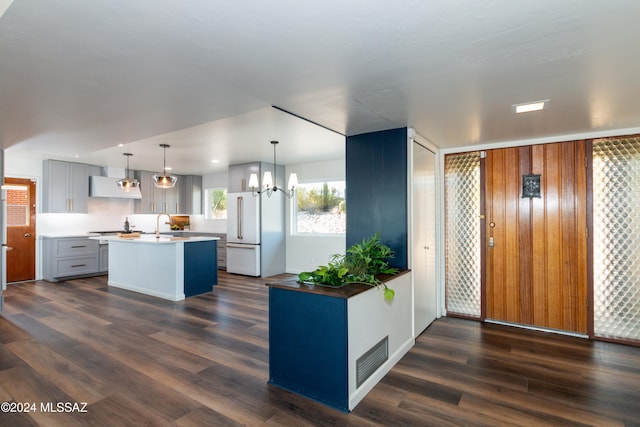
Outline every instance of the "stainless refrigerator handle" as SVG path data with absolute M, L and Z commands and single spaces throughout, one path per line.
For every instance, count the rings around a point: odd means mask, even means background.
M 237 238 L 239 239 L 243 239 L 242 220 L 243 214 L 242 209 L 243 211 L 243 198 L 242 196 L 238 196 L 237 201 Z

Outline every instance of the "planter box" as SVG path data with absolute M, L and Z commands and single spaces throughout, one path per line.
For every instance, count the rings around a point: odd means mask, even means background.
M 395 298 L 390 302 L 384 299 L 382 290 L 365 285 L 348 285 L 337 289 L 306 285 L 295 282 L 269 284 L 269 354 L 270 358 L 269 383 L 315 400 L 345 412 L 351 411 L 380 380 L 413 346 L 411 310 L 411 273 L 408 271 L 395 275 L 386 284 L 395 290 Z

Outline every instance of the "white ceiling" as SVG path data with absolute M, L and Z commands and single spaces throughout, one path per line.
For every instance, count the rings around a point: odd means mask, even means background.
M 320 0 L 223 1 L 201 0 L 14 0 L 0 19 L 0 139 L 8 153 L 26 150 L 103 165 L 124 166 L 123 151 L 135 153 L 130 163 L 134 169 L 158 169 L 163 159 L 158 143 L 168 143 L 167 162 L 178 173 L 209 173 L 225 169 L 227 164 L 272 159 L 270 140 L 279 139 L 278 160 L 286 164 L 342 157 L 344 136 L 408 125 L 441 148 L 640 127 L 640 59 L 638 53 L 640 4 L 637 0 L 519 0 L 401 0 Z M 510 109 L 513 104 L 550 98 L 549 110 L 516 116 Z M 274 105 L 339 132 L 328 131 L 276 109 Z

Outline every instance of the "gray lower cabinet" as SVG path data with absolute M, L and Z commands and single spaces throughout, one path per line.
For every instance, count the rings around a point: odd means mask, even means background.
M 43 278 L 48 281 L 56 281 L 71 277 L 104 274 L 101 270 L 100 261 L 100 246 L 97 240 L 92 240 L 85 237 L 49 238 L 44 237 L 43 240 Z
M 226 271 L 227 263 L 227 241 L 226 234 L 216 234 L 214 235 L 221 238 L 218 241 L 218 249 L 217 253 L 218 261 L 218 268 Z
M 102 244 L 100 245 L 99 246 L 99 271 L 102 273 L 107 273 L 108 271 L 108 244 Z

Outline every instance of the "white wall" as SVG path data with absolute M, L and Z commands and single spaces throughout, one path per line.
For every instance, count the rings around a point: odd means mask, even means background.
M 296 274 L 305 271 L 314 270 L 317 266 L 326 264 L 332 254 L 344 253 L 346 248 L 346 235 L 340 235 L 333 236 L 327 235 L 291 235 L 291 217 L 292 209 L 291 202 L 287 199 L 286 220 L 287 235 L 286 240 L 286 272 Z M 296 173 L 300 183 L 336 180 L 345 180 L 345 158 L 335 160 L 286 166 L 286 177 L 291 173 Z
M 43 171 L 42 157 L 37 155 L 32 155 L 28 153 L 7 149 L 5 152 L 5 176 L 20 178 L 35 178 L 40 179 Z

